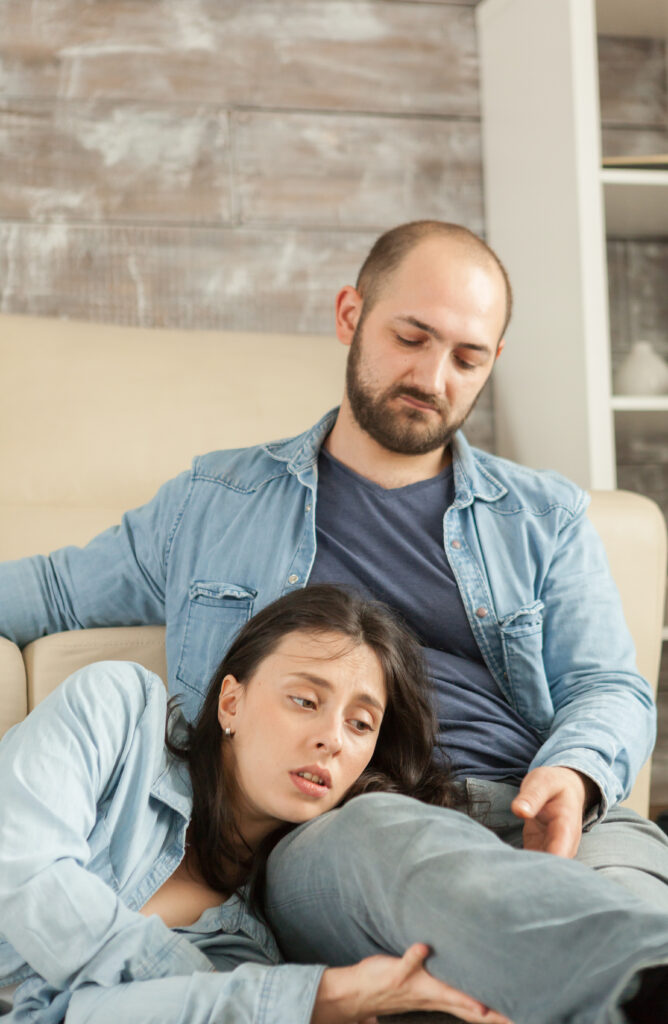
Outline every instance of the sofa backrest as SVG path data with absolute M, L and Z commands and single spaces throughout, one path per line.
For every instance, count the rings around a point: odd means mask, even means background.
M 0 411 L 0 560 L 48 551 L 67 543 L 81 544 L 120 519 L 122 512 L 150 498 L 163 481 L 188 466 L 194 454 L 221 447 L 241 446 L 297 433 L 338 402 L 342 390 L 346 349 L 331 338 L 190 331 L 163 331 L 0 315 L 0 360 L 2 388 Z M 594 493 L 589 515 L 603 539 L 636 645 L 640 671 L 657 687 L 666 567 L 666 522 L 655 503 L 627 491 Z M 0 637 L 0 734 L 77 667 L 104 658 L 127 658 L 142 662 L 165 677 L 164 633 L 160 627 L 134 627 L 126 629 L 89 630 L 40 638 L 22 652 Z M 630 804 L 646 814 L 649 790 L 649 765 L 639 778 Z
M 153 329 L 91 324 L 64 320 L 0 315 L 0 560 L 49 551 L 65 543 L 85 543 L 103 529 L 119 520 L 121 513 L 150 499 L 161 484 L 189 466 L 194 455 L 217 449 L 239 447 L 300 433 L 341 400 L 347 349 L 333 337 Z

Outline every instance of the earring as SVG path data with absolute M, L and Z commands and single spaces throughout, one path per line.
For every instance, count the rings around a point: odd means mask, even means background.
M 224 734 L 226 738 L 231 738 L 233 735 L 232 731 L 230 727 L 226 727 L 224 730 Z

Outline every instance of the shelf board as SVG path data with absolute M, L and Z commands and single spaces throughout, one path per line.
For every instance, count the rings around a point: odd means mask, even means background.
M 613 395 L 611 398 L 611 406 L 614 411 L 639 412 L 647 412 L 664 411 L 668 412 L 668 395 L 651 396 L 619 395 Z
M 597 30 L 598 34 L 650 37 L 665 37 L 668 33 L 668 3 L 664 0 L 596 0 L 596 14 Z
M 652 170 L 605 168 L 600 173 L 604 194 L 606 232 L 608 236 L 622 237 L 657 236 L 668 235 L 668 170 Z

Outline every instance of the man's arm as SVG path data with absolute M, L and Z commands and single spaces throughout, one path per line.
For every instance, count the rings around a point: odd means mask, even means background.
M 620 597 L 613 581 L 602 542 L 585 514 L 586 503 L 561 530 L 539 595 L 544 604 L 543 657 L 555 711 L 550 734 L 534 758 L 512 810 L 525 819 L 525 846 L 574 857 L 584 821 L 602 819 L 608 808 L 627 796 L 654 743 L 657 715 L 650 685 L 636 670 L 634 645 L 623 615 Z
M 125 625 L 163 624 L 167 557 L 172 536 L 188 494 L 192 477 L 188 470 L 166 483 L 149 503 L 124 515 L 121 524 L 105 531 L 83 548 L 65 546 L 48 556 L 34 556 L 0 564 L 0 634 L 22 646 L 43 635 L 73 629 Z

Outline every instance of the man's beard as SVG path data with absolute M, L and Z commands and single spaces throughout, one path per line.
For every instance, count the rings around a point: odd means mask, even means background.
M 460 428 L 472 410 L 478 398 L 478 394 L 464 415 L 456 422 L 449 422 L 448 417 L 449 406 L 446 400 L 423 392 L 412 386 L 405 384 L 394 385 L 376 396 L 361 378 L 362 338 L 361 329 L 364 317 L 361 317 L 352 340 L 346 367 L 346 391 L 353 415 L 359 426 L 384 448 L 397 453 L 408 455 L 421 455 L 449 445 L 455 432 Z M 436 413 L 424 411 L 403 403 L 403 415 L 392 407 L 392 400 L 401 395 L 409 396 L 431 407 Z

